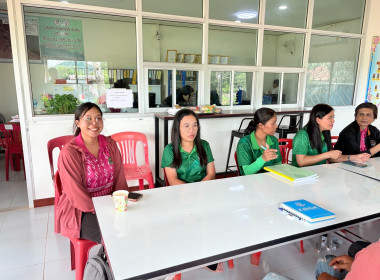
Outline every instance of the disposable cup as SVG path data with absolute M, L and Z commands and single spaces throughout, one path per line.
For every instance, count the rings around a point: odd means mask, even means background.
M 119 190 L 114 192 L 113 192 L 112 196 L 115 207 L 115 208 L 118 212 L 122 212 L 127 211 L 128 196 L 129 192 L 125 190 Z

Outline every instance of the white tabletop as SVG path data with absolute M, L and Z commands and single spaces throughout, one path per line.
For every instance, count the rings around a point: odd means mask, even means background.
M 306 168 L 318 173 L 320 180 L 315 184 L 294 186 L 276 179 L 268 173 L 209 181 L 205 182 L 145 190 L 142 200 L 129 204 L 127 212 L 116 213 L 110 196 L 93 198 L 104 242 L 116 280 L 121 279 L 147 279 L 156 278 L 238 256 L 318 234 L 328 231 L 380 217 L 380 182 L 359 175 L 339 168 L 333 164 Z M 297 199 L 305 199 L 335 213 L 337 219 L 314 224 L 290 220 L 277 209 L 280 202 Z
M 340 163 L 336 164 L 338 167 L 349 171 L 354 172 L 363 176 L 369 177 L 373 179 L 378 180 L 380 181 L 380 157 L 376 157 L 378 158 L 370 158 L 368 162 L 366 164 L 368 165 L 365 167 L 360 167 L 349 165 L 345 163 Z

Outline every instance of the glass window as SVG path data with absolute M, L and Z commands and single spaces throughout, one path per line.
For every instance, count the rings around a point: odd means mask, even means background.
M 98 104 L 104 112 L 137 112 L 137 88 L 135 19 L 123 17 L 76 12 L 34 8 L 25 7 L 25 24 L 30 37 L 34 37 L 32 41 L 27 40 L 28 49 L 31 42 L 38 42 L 34 52 L 33 60 L 29 60 L 34 109 L 34 114 L 62 114 L 73 113 L 78 104 L 90 101 Z M 113 88 L 121 88 L 132 89 L 134 103 L 127 107 L 119 108 L 108 106 L 107 97 L 107 90 Z M 126 90 L 125 95 L 132 94 Z M 121 36 L 124 32 L 127 36 Z
M 171 99 L 167 99 L 168 95 L 168 70 L 155 70 L 151 69 L 153 70 L 148 70 L 148 88 L 149 96 L 148 100 L 149 108 L 160 107 L 169 106 L 167 107 L 172 107 Z
M 194 0 L 190 1 L 186 0 L 142 0 L 142 7 L 143 11 L 148 12 L 176 15 L 195 17 L 202 17 L 202 0 Z
M 297 73 L 284 73 L 282 91 L 282 104 L 297 104 L 298 85 L 299 83 L 299 74 Z
M 151 86 L 154 90 L 153 81 L 150 77 L 154 75 L 157 76 L 159 72 L 163 73 L 158 75 L 163 77 L 160 80 L 161 85 L 160 89 L 161 103 L 159 106 L 153 106 L 149 105 L 149 107 L 172 107 L 177 104 L 181 106 L 197 106 L 198 102 L 198 86 L 199 72 L 195 71 L 179 70 L 175 71 L 175 86 L 176 90 L 175 99 L 174 97 L 172 87 L 173 89 L 173 81 L 172 79 L 174 70 L 149 70 L 149 91 L 151 96 Z M 156 104 L 159 104 L 157 99 Z
M 229 71 L 212 71 L 211 73 L 210 92 L 210 104 L 218 104 L 218 102 L 223 106 L 230 105 L 231 82 L 231 74 L 233 74 Z
M 303 54 L 305 35 L 303 34 L 289 33 L 270 31 L 264 31 L 263 53 L 262 62 L 263 66 L 269 66 L 292 67 L 302 67 Z
M 209 26 L 209 64 L 221 64 L 244 65 L 256 65 L 257 30 L 213 26 Z
M 306 24 L 307 12 L 308 4 L 308 0 L 279 1 L 277 0 L 266 0 L 265 17 L 265 24 L 271 25 L 282 26 L 296 27 L 301 28 L 305 28 Z
M 258 23 L 259 4 L 259 0 L 237 0 L 233 1 L 229 0 L 209 0 L 209 18 L 214 19 L 232 21 L 246 23 Z
M 113 8 L 126 9 L 131 10 L 135 10 L 135 0 L 120 0 L 114 1 L 116 0 L 111 1 L 97 0 L 70 0 L 66 1 L 58 0 L 47 0 L 50 1 L 68 3 L 89 5 L 93 6 L 97 6 Z
M 361 33 L 364 14 L 365 0 L 319 0 L 314 2 L 313 20 L 312 27 L 314 29 L 354 33 Z
M 201 63 L 202 43 L 202 25 L 198 24 L 192 24 L 175 22 L 152 20 L 143 19 L 143 35 L 144 61 L 161 62 L 166 62 Z
M 250 105 L 251 103 L 252 89 L 252 85 L 253 73 L 249 72 L 235 72 L 234 75 L 234 86 L 233 93 L 234 105 Z
M 305 106 L 313 106 L 319 103 L 326 103 L 332 105 L 353 105 L 353 100 L 358 59 L 360 39 L 354 39 L 334 37 L 312 35 L 311 42 L 307 78 L 305 98 Z
M 280 100 L 279 96 L 281 92 L 280 89 L 281 74 L 279 73 L 264 73 L 263 95 L 263 97 L 262 104 L 279 104 Z

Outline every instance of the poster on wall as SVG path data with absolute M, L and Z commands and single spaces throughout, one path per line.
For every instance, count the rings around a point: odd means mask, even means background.
M 34 17 L 26 16 L 25 19 L 25 26 L 27 46 L 28 56 L 29 60 L 40 60 L 40 51 L 38 33 L 38 18 Z M 0 13 L 0 60 L 12 60 L 12 54 L 10 34 L 9 26 L 8 15 L 4 13 Z
M 84 49 L 83 42 L 82 21 L 70 19 L 45 17 L 38 17 L 39 35 L 39 41 L 41 52 L 41 57 L 45 58 L 63 60 L 84 60 Z
M 372 41 L 370 61 L 368 81 L 367 82 L 367 91 L 366 100 L 364 101 L 372 103 L 378 106 L 380 106 L 380 45 L 379 47 L 380 41 L 380 36 L 374 36 Z

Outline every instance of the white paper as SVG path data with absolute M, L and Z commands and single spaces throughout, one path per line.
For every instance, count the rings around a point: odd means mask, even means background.
M 120 108 L 133 107 L 133 94 L 131 89 L 119 88 L 114 88 L 112 89 L 107 89 L 106 102 L 108 108 Z

